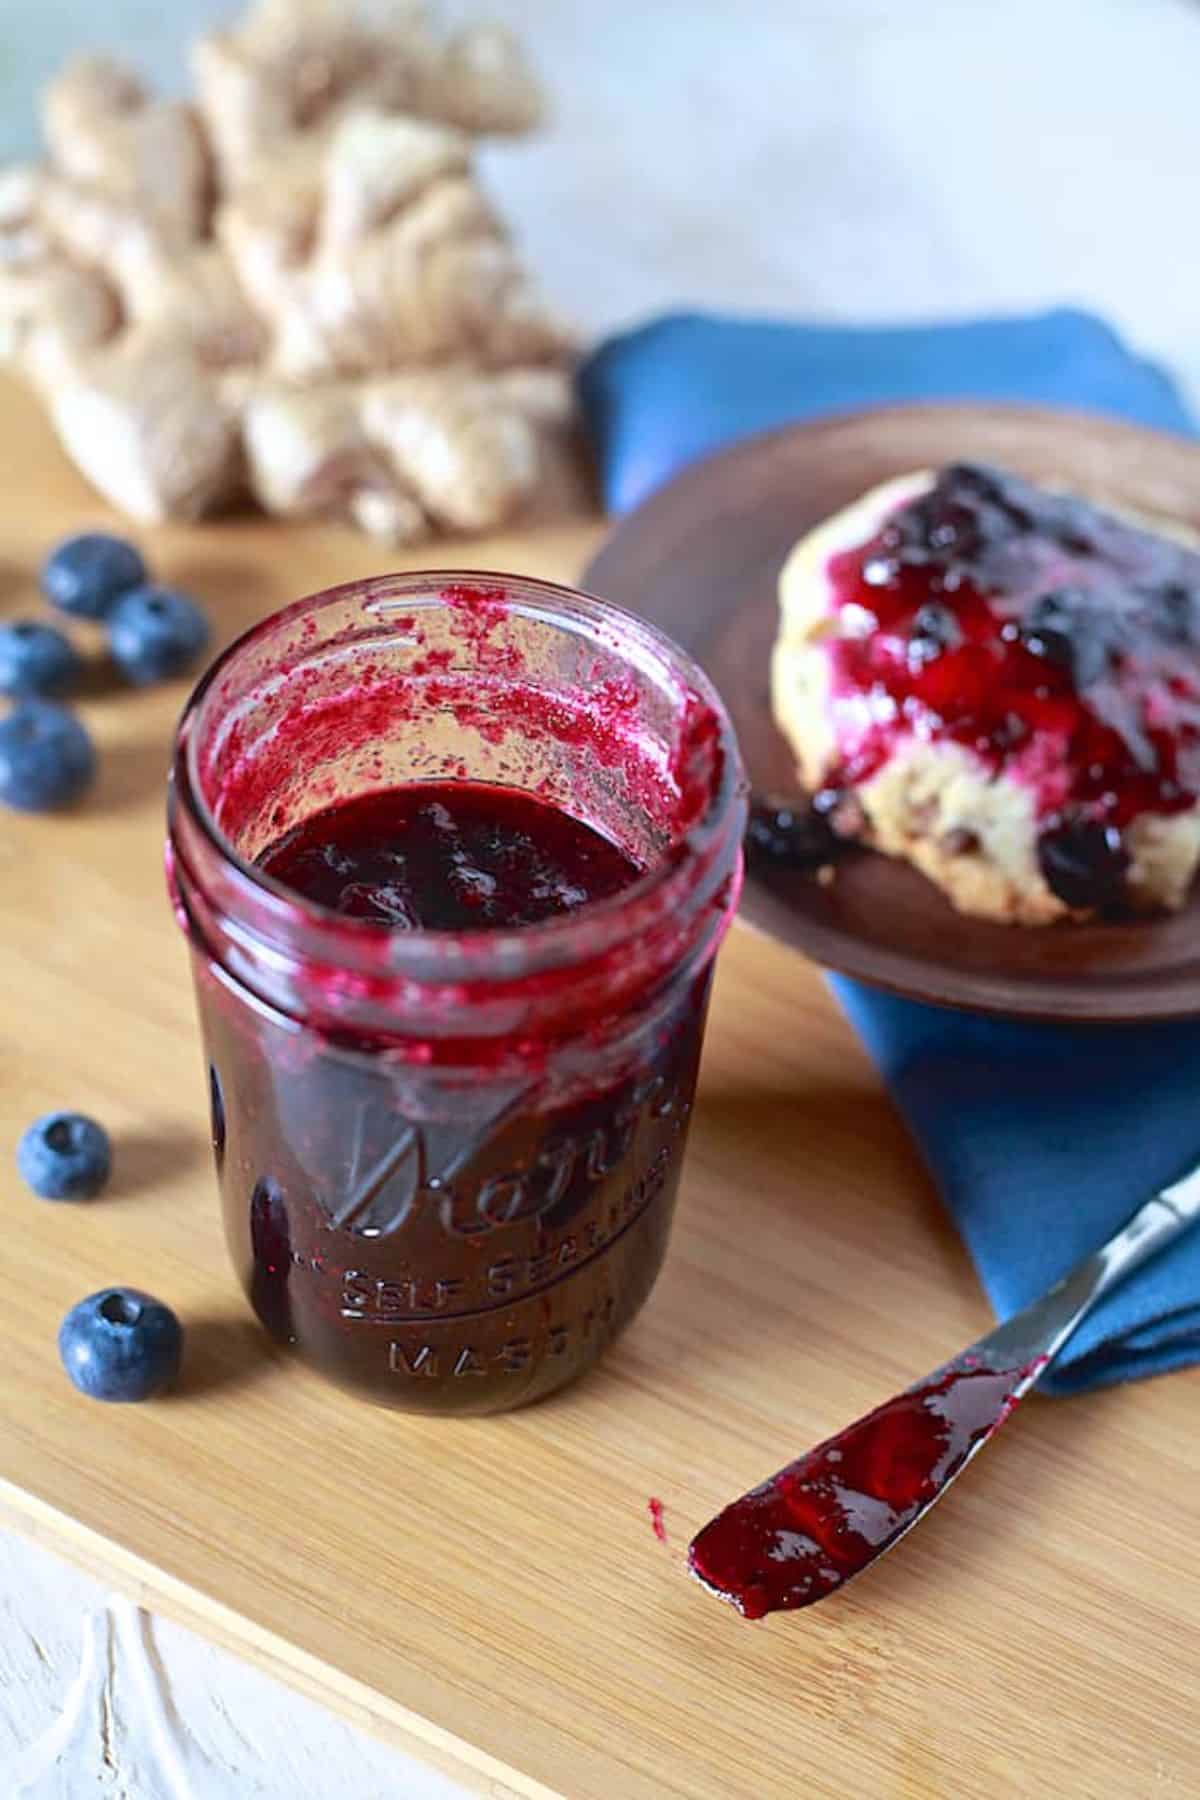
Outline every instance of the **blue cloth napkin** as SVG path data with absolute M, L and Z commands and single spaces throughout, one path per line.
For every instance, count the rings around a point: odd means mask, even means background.
M 1200 1159 L 1200 1024 L 1090 1027 L 1017 1024 L 912 1003 L 836 976 L 831 984 L 903 1111 L 997 1313 L 1005 1318 L 1042 1292 L 1120 1225 L 1137 1203 Z M 734 438 L 781 423 L 866 405 L 919 400 L 989 399 L 1069 405 L 1195 436 L 1195 428 L 1167 376 L 1130 352 L 1103 322 L 1083 312 L 1061 310 L 1034 317 L 921 327 L 855 328 L 679 315 L 664 318 L 601 345 L 580 371 L 580 389 L 610 510 L 627 511 L 686 462 Z M 1125 1282 L 1076 1335 L 1043 1386 L 1064 1394 L 1200 1362 L 1200 1230 Z

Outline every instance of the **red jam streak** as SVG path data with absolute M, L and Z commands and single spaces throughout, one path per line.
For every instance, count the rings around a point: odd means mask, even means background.
M 705 968 L 624 1058 L 600 1063 L 601 1076 L 539 1065 L 512 1081 L 471 1082 L 409 1112 L 403 1064 L 392 1061 L 388 1043 L 345 1031 L 318 1046 L 242 1009 L 213 1004 L 206 1025 L 227 1231 L 256 1312 L 278 1342 L 297 1345 L 327 1375 L 384 1402 L 435 1413 L 488 1413 L 541 1397 L 582 1373 L 641 1307 L 662 1263 L 691 1111 L 709 982 Z M 527 927 L 619 891 L 642 872 L 634 861 L 588 825 L 521 791 L 483 784 L 442 782 L 376 791 L 318 811 L 261 852 L 259 867 L 309 900 L 390 930 Z M 262 1034 L 248 1055 L 247 1032 Z
M 639 719 L 638 694 L 631 679 L 615 677 L 580 688 L 549 691 L 531 676 L 517 647 L 500 631 L 509 615 L 503 589 L 456 584 L 441 590 L 457 621 L 457 645 L 468 647 L 473 661 L 469 671 L 454 667 L 456 650 L 427 644 L 419 614 L 392 617 L 393 630 L 410 633 L 419 653 L 399 668 L 387 655 L 363 660 L 352 683 L 330 688 L 323 666 L 307 667 L 304 630 L 294 647 L 295 667 L 286 666 L 289 702 L 267 740 L 238 721 L 209 748 L 205 777 L 216 792 L 215 816 L 233 838 L 288 784 L 299 752 L 303 764 L 314 768 L 353 749 L 369 750 L 407 726 L 421 726 L 440 709 L 451 713 L 458 727 L 499 746 L 511 737 L 530 746 L 549 741 L 584 752 L 598 767 L 618 772 L 635 800 L 675 843 L 698 822 L 722 775 L 719 723 L 709 707 L 691 690 L 680 693 L 681 724 L 666 765 L 650 752 Z M 454 779 L 466 773 L 450 759 L 438 774 Z M 568 803 L 570 795 L 550 790 L 542 796 L 554 804 Z
M 647 1502 L 647 1508 L 655 1537 L 661 1544 L 666 1545 L 668 1541 L 664 1520 L 664 1509 L 662 1501 L 652 1496 Z
M 1007 1417 L 1032 1372 L 1027 1366 L 994 1372 L 983 1368 L 952 1371 L 894 1398 L 739 1499 L 705 1526 L 689 1547 L 689 1567 L 702 1584 L 731 1603 L 747 1620 L 807 1606 L 829 1595 L 861 1571 L 904 1532 L 925 1504 Z
M 1119 874 L 1121 830 L 1144 813 L 1171 814 L 1191 807 L 1200 795 L 1200 553 L 1142 530 L 1078 498 L 1045 492 L 1006 471 L 955 464 L 941 472 L 933 489 L 898 510 L 867 544 L 831 558 L 832 609 L 844 634 L 830 641 L 838 765 L 827 778 L 833 790 L 870 779 L 904 739 L 952 740 L 973 752 L 993 775 L 999 771 L 1031 787 L 1045 838 L 1066 830 L 1067 885 L 1098 863 L 1097 878 Z
M 532 925 L 621 891 L 643 873 L 636 863 L 593 828 L 519 790 L 474 782 L 415 784 L 358 796 L 313 814 L 272 845 L 258 859 L 262 870 L 309 900 L 341 914 L 395 929 L 471 930 Z

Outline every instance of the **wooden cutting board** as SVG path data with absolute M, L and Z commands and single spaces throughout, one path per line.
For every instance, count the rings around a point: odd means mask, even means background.
M 0 1271 L 2 1516 L 445 1767 L 481 1793 L 595 1800 L 761 1800 L 765 1797 L 1179 1797 L 1200 1793 L 1198 1507 L 1200 1373 L 1067 1402 L 1031 1401 L 930 1522 L 878 1570 L 822 1608 L 750 1627 L 683 1576 L 687 1538 L 722 1503 L 982 1330 L 988 1316 L 969 1266 L 864 1055 L 804 961 L 738 928 L 724 950 L 675 1242 L 652 1303 L 594 1376 L 569 1394 L 504 1420 L 422 1423 L 356 1403 L 265 1349 L 226 1264 L 206 1137 L 203 1084 L 185 953 L 162 893 L 163 769 L 183 687 L 86 701 L 103 762 L 95 794 L 75 817 L 0 819 Z M 244 521 L 142 534 L 158 571 L 208 600 L 224 637 L 287 598 L 395 561 L 345 533 Z M 67 1305 L 109 1280 L 146 1286 L 180 1309 L 191 1338 L 180 1394 L 144 1408 L 104 1409 L 73 1394 L 56 1364 L 54 1332 Z M 106 515 L 62 461 L 28 399 L 0 385 L 0 610 L 12 617 L 36 605 L 32 574 L 49 540 Z M 35 1203 L 12 1173 L 11 1148 L 26 1121 L 54 1104 L 89 1109 L 114 1130 L 118 1172 L 108 1196 L 83 1208 Z M 438 552 L 439 559 L 571 578 L 599 537 L 585 521 Z M 662 1499 L 669 1545 L 655 1541 L 646 1507 Z

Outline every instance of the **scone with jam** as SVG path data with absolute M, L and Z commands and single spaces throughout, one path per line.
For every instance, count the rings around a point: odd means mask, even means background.
M 960 464 L 892 479 L 823 524 L 797 544 L 781 573 L 781 624 L 772 660 L 773 711 L 797 758 L 801 779 L 841 831 L 915 864 L 966 914 L 1025 924 L 1184 904 L 1200 855 L 1200 552 L 1192 541 L 989 467 Z

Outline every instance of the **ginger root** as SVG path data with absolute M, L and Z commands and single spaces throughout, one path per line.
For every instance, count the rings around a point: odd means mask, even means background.
M 122 321 L 132 325 L 153 325 L 193 345 L 202 361 L 220 366 L 258 360 L 266 353 L 267 331 L 244 292 L 224 251 L 210 238 L 172 248 L 143 215 L 129 211 L 97 190 L 80 187 L 52 174 L 44 178 L 38 195 L 41 225 L 61 253 L 110 284 L 119 302 Z
M 131 71 L 103 56 L 76 60 L 48 87 L 43 103 L 48 162 L 0 174 L 0 353 L 37 385 L 66 451 L 103 495 L 142 522 L 204 517 L 246 493 L 275 515 L 336 517 L 394 544 L 440 532 L 489 530 L 527 504 L 564 464 L 572 416 L 569 336 L 543 303 L 472 171 L 475 135 L 528 130 L 541 114 L 541 96 L 515 40 L 498 26 L 478 25 L 444 37 L 417 0 L 258 0 L 235 26 L 193 46 L 198 105 L 156 100 Z
M 526 132 L 539 122 L 542 112 L 541 92 L 513 36 L 497 25 L 477 25 L 440 40 L 424 7 L 413 0 L 258 0 L 235 28 L 202 39 L 193 47 L 191 68 L 225 189 L 233 189 L 297 136 L 326 134 L 346 115 L 361 108 L 455 125 L 472 134 Z
M 120 314 L 118 297 L 107 280 L 63 255 L 44 227 L 40 214 L 45 182 L 40 169 L 16 165 L 0 175 L 0 358 L 23 367 L 31 374 L 58 366 L 69 351 L 99 345 L 116 331 Z
M 53 163 L 68 180 L 108 196 L 172 243 L 191 243 L 205 234 L 211 199 L 211 168 L 206 140 L 194 109 L 185 104 L 150 99 L 136 75 L 113 60 L 87 56 L 72 62 L 48 87 L 43 102 L 43 124 Z
M 569 383 L 565 373 L 540 369 L 491 374 L 460 367 L 302 388 L 280 383 L 264 384 L 244 401 L 244 437 L 251 487 L 264 509 L 289 516 L 340 517 L 391 543 L 411 543 L 442 530 L 473 532 L 494 526 L 532 499 L 557 448 L 570 408 Z
M 221 209 L 216 226 L 242 282 L 272 327 L 272 367 L 289 379 L 306 380 L 469 358 L 486 368 L 562 358 L 568 343 L 562 328 L 541 304 L 501 227 L 469 173 L 469 141 L 461 133 L 415 120 L 359 111 L 346 116 L 328 140 L 316 170 L 292 171 L 280 204 L 271 186 L 249 185 Z
M 236 419 L 221 406 L 218 384 L 185 338 L 148 328 L 125 330 L 111 345 L 73 359 L 69 376 L 49 388 L 50 414 L 64 448 L 84 474 L 113 504 L 143 524 L 199 519 L 226 505 L 239 490 L 241 475 L 240 435 Z

